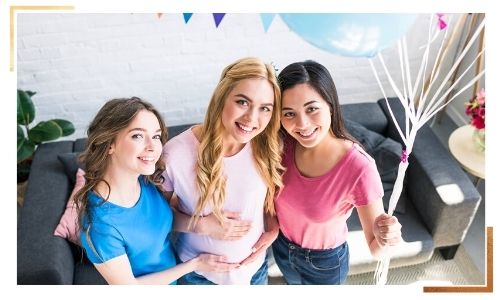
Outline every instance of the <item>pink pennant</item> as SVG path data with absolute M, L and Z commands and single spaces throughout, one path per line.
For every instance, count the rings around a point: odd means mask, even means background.
M 441 30 L 445 29 L 447 26 L 447 24 L 445 20 L 444 19 L 444 15 L 446 14 L 442 13 L 438 13 L 436 14 L 438 18 L 438 25 L 440 29 Z

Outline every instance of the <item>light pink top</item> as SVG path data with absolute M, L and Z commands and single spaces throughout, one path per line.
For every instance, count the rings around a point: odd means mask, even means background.
M 280 228 L 284 235 L 290 240 L 304 248 L 315 249 L 328 249 L 336 247 L 345 242 L 348 230 L 346 221 L 351 214 L 354 207 L 362 206 L 379 199 L 383 196 L 383 187 L 374 160 L 356 144 L 324 175 L 312 178 L 301 175 L 295 164 L 295 140 L 290 138 L 286 140 L 283 164 L 287 169 L 283 178 L 285 187 L 275 202 Z
M 227 179 L 226 184 L 226 195 L 223 209 L 227 211 L 240 212 L 242 220 L 252 220 L 252 227 L 248 234 L 236 241 L 225 241 L 212 239 L 206 235 L 200 235 L 192 233 L 179 233 L 176 249 L 181 260 L 186 261 L 197 256 L 202 253 L 208 253 L 227 256 L 227 262 L 240 262 L 251 254 L 251 250 L 264 231 L 264 204 L 267 188 L 257 170 L 254 163 L 251 145 L 247 143 L 241 151 L 230 157 L 223 158 L 223 171 Z M 199 144 L 191 129 L 189 129 L 170 140 L 165 146 L 163 152 L 165 156 L 166 165 L 164 188 L 168 191 L 174 191 L 180 199 L 180 207 L 182 211 L 190 215 L 194 214 L 199 195 L 195 180 L 196 180 L 195 169 Z M 249 284 L 252 277 L 264 262 L 265 252 L 258 259 L 247 265 L 226 273 L 204 272 L 196 272 L 217 284 Z M 203 216 L 213 212 L 210 207 L 204 207 Z

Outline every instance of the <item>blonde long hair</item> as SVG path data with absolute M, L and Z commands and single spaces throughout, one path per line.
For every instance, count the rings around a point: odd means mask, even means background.
M 284 170 L 281 164 L 281 155 L 282 147 L 278 133 L 280 128 L 281 94 L 273 65 L 266 64 L 259 59 L 250 57 L 237 60 L 223 70 L 218 84 L 215 89 L 209 104 L 204 122 L 201 127 L 201 139 L 198 151 L 198 161 L 196 169 L 196 181 L 200 196 L 189 224 L 190 229 L 197 223 L 206 205 L 210 204 L 217 219 L 222 222 L 223 218 L 222 208 L 225 200 L 225 187 L 226 179 L 223 174 L 222 166 L 223 156 L 223 128 L 221 117 L 226 98 L 239 81 L 246 79 L 261 78 L 267 79 L 273 88 L 274 94 L 274 106 L 270 122 L 262 132 L 250 141 L 256 166 L 259 173 L 267 186 L 267 190 L 265 202 L 265 212 L 275 215 L 274 198 L 283 185 L 281 176 Z

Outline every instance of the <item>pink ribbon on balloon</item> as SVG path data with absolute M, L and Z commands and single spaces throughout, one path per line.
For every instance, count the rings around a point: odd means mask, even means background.
M 406 150 L 403 150 L 400 158 L 401 160 L 401 162 L 406 163 L 408 163 L 408 155 Z
M 445 29 L 447 26 L 447 24 L 445 20 L 444 19 L 444 15 L 446 14 L 442 13 L 438 13 L 436 14 L 438 18 L 438 25 L 440 29 L 441 30 Z

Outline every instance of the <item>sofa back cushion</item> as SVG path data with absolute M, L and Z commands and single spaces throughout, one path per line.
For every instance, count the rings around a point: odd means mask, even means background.
M 59 161 L 63 164 L 65 172 L 69 179 L 74 186 L 75 183 L 75 175 L 76 175 L 79 168 L 83 170 L 83 165 L 79 162 L 78 158 L 80 154 L 80 152 L 70 152 L 68 153 L 63 153 L 58 155 L 58 157 Z
M 341 105 L 341 110 L 345 120 L 349 120 L 354 121 L 360 124 L 370 130 L 385 135 L 388 125 L 388 120 L 381 107 L 378 103 L 374 102 L 367 103 L 359 103 L 345 104 Z

